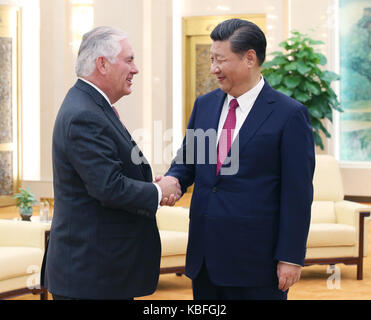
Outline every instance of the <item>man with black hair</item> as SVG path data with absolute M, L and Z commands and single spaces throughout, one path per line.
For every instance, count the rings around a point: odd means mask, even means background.
M 308 110 L 302 104 L 271 88 L 261 75 L 261 66 L 265 60 L 266 40 L 263 32 L 253 22 L 237 19 L 221 22 L 211 33 L 213 43 L 211 47 L 211 73 L 217 77 L 220 88 L 196 99 L 183 144 L 166 175 L 178 180 L 184 193 L 188 187 L 194 183 L 194 189 L 190 211 L 190 224 L 186 266 L 186 273 L 193 281 L 194 299 L 287 299 L 288 288 L 298 281 L 304 261 L 313 195 L 312 181 L 315 163 L 313 136 Z M 202 130 L 215 129 L 216 140 L 208 139 L 203 149 L 193 132 Z M 197 161 L 200 152 L 204 152 L 202 159 L 207 159 L 206 163 Z M 188 161 L 192 154 L 195 161 Z M 210 149 L 215 151 L 214 158 Z

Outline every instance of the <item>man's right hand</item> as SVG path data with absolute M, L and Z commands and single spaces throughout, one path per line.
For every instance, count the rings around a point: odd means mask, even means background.
M 156 177 L 155 183 L 161 188 L 162 194 L 162 198 L 160 204 L 161 205 L 175 206 L 176 201 L 178 201 L 182 195 L 181 188 L 178 179 L 174 177 L 170 176 L 167 176 L 163 177 Z

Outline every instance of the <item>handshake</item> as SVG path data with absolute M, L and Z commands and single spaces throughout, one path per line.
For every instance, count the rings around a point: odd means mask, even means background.
M 181 198 L 182 194 L 180 185 L 178 179 L 174 177 L 170 176 L 167 176 L 163 177 L 160 176 L 156 177 L 155 182 L 161 189 L 162 193 L 162 198 L 160 204 L 162 206 L 174 206 L 177 201 Z

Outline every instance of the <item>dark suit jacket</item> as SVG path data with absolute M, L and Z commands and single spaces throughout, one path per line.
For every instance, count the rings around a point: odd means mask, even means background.
M 109 104 L 99 92 L 79 79 L 68 93 L 61 107 L 56 119 L 53 136 L 53 165 L 55 206 L 49 243 L 43 264 L 42 279 L 51 293 L 63 296 L 87 299 L 120 299 L 151 294 L 157 286 L 161 252 L 160 239 L 155 217 L 158 205 L 158 191 L 152 183 L 151 168 L 146 164 L 139 165 L 132 162 L 131 157 L 132 149 L 137 147 Z
M 216 163 L 210 164 L 210 150 L 216 151 L 215 140 L 209 146 L 206 140 L 205 164 L 197 163 L 199 140 L 190 138 L 184 141 L 182 147 L 167 174 L 179 178 L 183 193 L 194 182 L 194 188 L 190 211 L 190 224 L 186 266 L 186 274 L 193 280 L 197 275 L 204 260 L 211 280 L 218 285 L 229 286 L 271 286 L 277 284 L 276 266 L 278 260 L 303 265 L 304 261 L 313 192 L 312 181 L 315 163 L 313 136 L 308 110 L 300 103 L 273 89 L 266 83 L 239 132 L 239 144 L 234 143 L 231 148 L 239 148 L 238 171 L 232 175 L 216 175 Z M 218 129 L 219 118 L 226 94 L 219 89 L 198 98 L 195 102 L 188 129 Z M 195 164 L 186 163 L 186 149 L 193 151 Z

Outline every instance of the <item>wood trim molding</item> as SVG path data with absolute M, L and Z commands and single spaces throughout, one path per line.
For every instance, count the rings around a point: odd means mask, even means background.
M 344 200 L 352 201 L 356 202 L 367 203 L 371 203 L 371 196 L 363 196 L 349 195 L 345 195 L 344 198 Z
M 48 293 L 46 289 L 36 289 L 23 288 L 19 289 L 0 293 L 0 300 L 6 299 L 13 298 L 18 296 L 27 294 L 40 295 L 40 300 L 48 300 Z
M 180 266 L 178 267 L 173 267 L 161 268 L 160 270 L 160 274 L 175 273 L 178 275 L 185 274 L 185 266 Z

